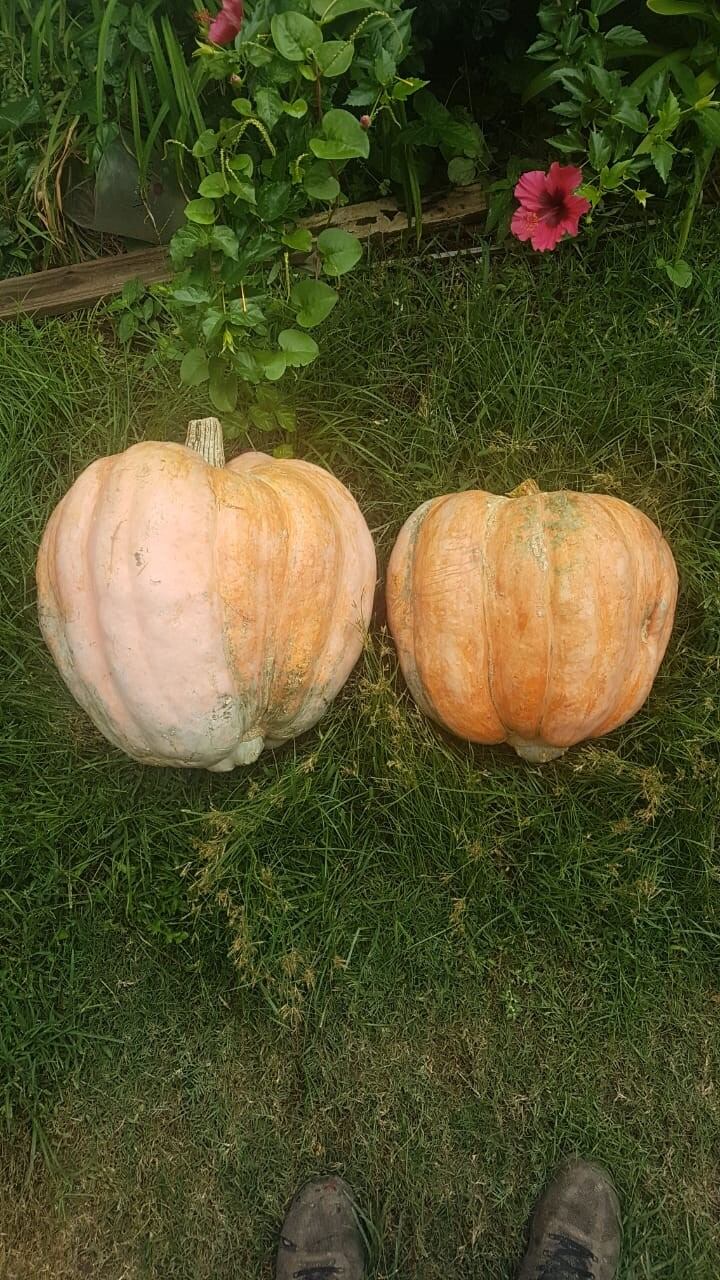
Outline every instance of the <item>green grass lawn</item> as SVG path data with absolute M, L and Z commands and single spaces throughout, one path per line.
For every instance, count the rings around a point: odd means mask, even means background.
M 320 1169 L 340 1169 L 358 1190 L 374 1227 L 373 1280 L 510 1280 L 530 1205 L 557 1158 L 575 1150 L 604 1160 L 614 1172 L 626 1212 L 623 1280 L 716 1280 L 719 1254 L 720 862 L 714 836 L 719 786 L 720 438 L 716 381 L 720 316 L 719 220 L 708 217 L 693 240 L 697 285 L 677 294 L 653 267 L 662 244 L 609 238 L 603 250 L 415 264 L 380 263 L 350 284 L 322 336 L 322 358 L 293 391 L 301 419 L 298 454 L 326 465 L 352 487 L 376 536 L 383 565 L 401 522 L 422 499 L 465 486 L 506 492 L 522 480 L 609 492 L 637 504 L 663 527 L 679 563 L 682 590 L 674 636 L 648 706 L 621 731 L 538 769 L 523 764 L 507 749 L 468 748 L 425 723 L 404 693 L 382 622 L 348 687 L 315 732 L 245 771 L 223 776 L 141 768 L 106 745 L 64 691 L 38 634 L 31 568 L 48 512 L 84 464 L 141 437 L 182 438 L 187 417 L 207 409 L 200 393 L 175 390 L 174 370 L 143 372 L 141 354 L 125 355 L 99 317 L 0 328 L 3 494 L 2 649 L 6 656 L 0 866 L 0 1096 L 5 1116 L 0 1174 L 0 1247 L 8 1277 L 192 1280 L 270 1277 L 278 1219 L 297 1182 Z

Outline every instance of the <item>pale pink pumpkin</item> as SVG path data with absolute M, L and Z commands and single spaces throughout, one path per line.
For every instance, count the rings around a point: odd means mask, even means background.
M 279 460 L 249 452 L 224 465 L 220 424 L 213 418 L 189 424 L 188 446 L 148 441 L 92 463 L 79 477 L 54 511 L 44 533 L 37 564 L 38 605 L 43 636 L 70 691 L 108 740 L 144 763 L 225 770 L 254 761 L 264 748 L 279 745 L 313 726 L 346 680 L 361 651 L 373 601 L 377 565 L 372 538 L 355 500 L 340 482 L 318 466 L 298 460 Z

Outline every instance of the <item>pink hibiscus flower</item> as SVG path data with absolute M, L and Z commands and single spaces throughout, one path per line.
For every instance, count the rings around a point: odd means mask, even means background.
M 211 23 L 208 32 L 208 37 L 214 44 L 223 45 L 232 42 L 242 27 L 244 15 L 244 5 L 243 0 L 223 0 L 221 11 Z
M 511 221 L 511 233 L 523 242 L 529 240 L 534 250 L 544 251 L 554 249 L 564 235 L 577 236 L 579 229 L 579 220 L 591 207 L 589 200 L 574 194 L 582 179 L 581 170 L 574 166 L 563 166 L 554 161 L 547 174 L 540 170 L 525 172 L 517 183 L 514 193 L 520 204 Z

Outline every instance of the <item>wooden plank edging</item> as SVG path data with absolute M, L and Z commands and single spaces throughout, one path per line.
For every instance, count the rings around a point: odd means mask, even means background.
M 12 278 L 0 282 L 0 319 L 12 319 L 21 314 L 49 315 L 91 306 L 102 299 L 120 291 L 126 282 L 135 278 L 147 285 L 170 279 L 172 272 L 166 247 L 154 247 Z M 351 232 L 362 240 L 395 236 L 408 231 L 408 218 L 393 198 L 337 207 L 329 218 L 323 212 L 304 219 L 301 224 L 313 230 L 319 230 L 326 226 L 339 227 Z M 467 187 L 455 189 L 445 196 L 428 203 L 423 213 L 423 234 L 476 219 L 486 208 L 485 194 L 477 183 Z

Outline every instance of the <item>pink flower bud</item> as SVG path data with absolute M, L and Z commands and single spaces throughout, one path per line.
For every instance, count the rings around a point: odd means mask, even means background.
M 359 123 L 363 129 L 368 130 L 371 126 L 372 120 L 370 115 L 365 114 L 360 117 Z

